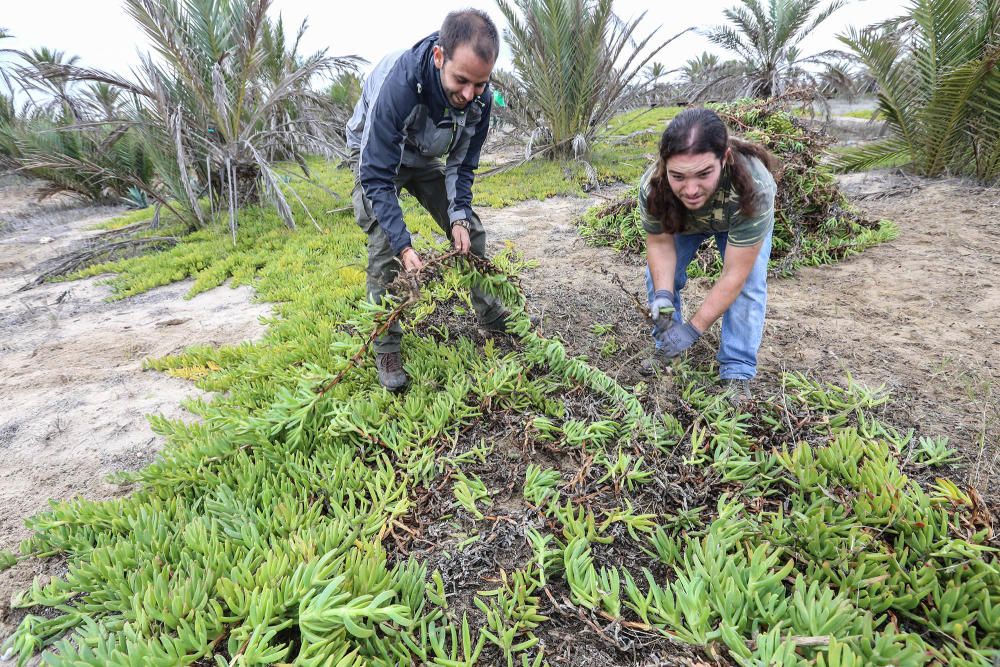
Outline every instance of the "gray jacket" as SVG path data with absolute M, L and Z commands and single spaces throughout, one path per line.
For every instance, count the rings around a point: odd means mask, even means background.
M 401 165 L 416 167 L 436 165 L 446 155 L 445 178 L 451 222 L 472 217 L 472 186 L 481 151 L 489 126 L 492 96 L 489 86 L 463 110 L 457 110 L 450 106 L 441 85 L 440 74 L 434 65 L 432 47 L 437 43 L 438 33 L 433 33 L 408 50 L 390 54 L 377 64 L 363 84 L 361 97 L 347 126 L 347 143 L 350 150 L 359 154 L 359 180 L 365 197 L 371 202 L 375 216 L 396 255 L 412 244 L 410 235 L 404 223 L 394 179 Z

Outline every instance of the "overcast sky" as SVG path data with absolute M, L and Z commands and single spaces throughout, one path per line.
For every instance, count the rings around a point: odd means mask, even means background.
M 448 11 L 466 6 L 478 7 L 488 12 L 502 29 L 504 22 L 494 1 L 420 0 L 416 1 L 274 0 L 272 13 L 282 13 L 287 23 L 295 27 L 307 17 L 310 25 L 303 42 L 305 52 L 328 48 L 331 55 L 355 54 L 375 62 L 385 53 L 408 46 L 437 28 Z M 137 49 L 147 50 L 143 36 L 123 9 L 122 0 L 0 0 L 0 27 L 6 28 L 15 38 L 0 43 L 4 47 L 19 49 L 47 46 L 81 57 L 81 64 L 124 73 L 135 63 Z M 699 0 L 684 2 L 652 2 L 648 0 L 615 0 L 615 11 L 623 18 L 635 17 L 646 10 L 646 18 L 639 32 L 644 35 L 658 27 L 660 39 L 664 39 L 690 26 L 704 28 L 723 22 L 722 9 L 736 4 L 736 0 Z M 837 12 L 802 45 L 806 53 L 841 47 L 835 36 L 850 26 L 862 26 L 904 13 L 907 0 L 849 0 L 848 4 Z M 721 52 L 700 35 L 688 33 L 669 45 L 657 59 L 671 69 L 705 50 Z M 502 53 L 500 66 L 509 62 L 509 55 Z

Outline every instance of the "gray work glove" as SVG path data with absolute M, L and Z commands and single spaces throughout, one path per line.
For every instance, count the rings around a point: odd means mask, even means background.
M 662 354 L 668 358 L 673 358 L 678 356 L 692 345 L 701 335 L 693 325 L 689 322 L 681 324 L 674 324 L 658 334 L 656 338 L 660 346 L 659 348 Z
M 652 299 L 649 303 L 650 314 L 655 324 L 662 329 L 666 329 L 671 316 L 675 310 L 673 301 L 674 297 L 673 293 L 668 290 L 662 289 L 655 291 Z M 663 321 L 661 322 L 661 316 Z

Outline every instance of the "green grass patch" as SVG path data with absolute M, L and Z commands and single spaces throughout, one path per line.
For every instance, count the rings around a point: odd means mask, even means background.
M 639 176 L 656 153 L 660 136 L 668 121 L 681 111 L 680 107 L 656 108 L 629 111 L 618 115 L 608 125 L 600 140 L 591 148 L 585 162 L 592 167 L 599 182 L 603 184 L 627 182 Z M 477 204 L 495 207 L 505 206 L 529 199 L 542 199 L 553 196 L 585 196 L 584 186 L 591 182 L 593 175 L 581 161 L 554 161 L 543 158 L 534 159 L 516 167 L 477 180 L 475 196 Z M 486 172 L 494 166 L 484 164 L 479 172 Z
M 657 140 L 669 121 L 682 111 L 683 107 L 655 107 L 634 110 L 622 113 L 614 117 L 607 127 L 607 134 L 613 136 L 627 135 L 648 130 L 657 135 Z
M 586 196 L 586 188 L 595 176 L 598 183 L 605 185 L 637 180 L 655 157 L 660 136 L 668 121 L 680 112 L 680 107 L 657 108 L 628 111 L 617 116 L 609 123 L 603 140 L 593 147 L 586 161 L 593 173 L 580 161 L 561 162 L 538 158 L 502 172 L 479 178 L 476 185 L 475 200 L 479 206 L 502 207 L 530 199 L 544 199 L 554 196 Z M 494 165 L 483 165 L 481 172 L 487 171 Z
M 837 115 L 837 117 L 862 119 L 869 120 L 881 120 L 882 118 L 881 112 L 877 109 L 858 109 L 842 113 Z
M 587 180 L 586 170 L 581 163 L 554 161 L 542 159 L 534 159 L 507 170 L 484 177 L 478 178 L 475 187 L 474 201 L 476 205 L 500 208 L 531 199 L 543 200 L 555 196 L 585 196 L 583 187 Z M 483 170 L 489 169 L 490 165 L 484 165 Z
M 94 226 L 95 229 L 112 230 L 116 230 L 138 223 L 152 220 L 154 216 L 154 207 L 146 207 L 148 208 L 138 209 L 113 217 Z

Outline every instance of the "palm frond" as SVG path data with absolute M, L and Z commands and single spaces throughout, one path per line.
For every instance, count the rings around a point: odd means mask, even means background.
M 740 0 L 740 4 L 723 11 L 727 24 L 713 27 L 703 32 L 710 40 L 736 55 L 742 62 L 744 81 L 743 89 L 752 96 L 768 97 L 804 83 L 816 84 L 818 76 L 807 68 L 835 56 L 831 53 L 806 55 L 797 47 L 812 31 L 843 5 L 844 0 L 833 0 L 824 8 L 820 8 L 821 0 L 770 0 L 766 3 L 756 0 Z M 836 51 L 836 57 L 843 57 L 842 53 Z
M 590 145 L 607 120 L 629 100 L 645 89 L 640 81 L 644 69 L 673 38 L 657 43 L 656 30 L 644 36 L 638 34 L 644 15 L 626 22 L 614 15 L 612 0 L 498 0 L 498 5 L 508 24 L 504 36 L 513 54 L 513 72 L 496 72 L 494 82 L 507 99 L 507 108 L 496 112 L 501 121 L 515 125 L 528 137 L 532 149 L 547 147 L 546 154 L 567 157 L 584 145 Z
M 913 159 L 908 145 L 897 137 L 893 137 L 868 143 L 846 150 L 831 157 L 830 162 L 835 169 L 846 172 L 859 171 L 865 171 L 886 166 L 902 166 L 907 164 Z
M 879 109 L 893 134 L 892 140 L 903 146 L 911 164 L 919 173 L 932 176 L 949 173 L 966 174 L 988 181 L 999 177 L 996 157 L 1000 150 L 1000 87 L 998 27 L 1000 23 L 1000 0 L 913 0 L 908 14 L 886 24 L 859 31 L 852 30 L 840 38 L 865 65 L 878 85 Z M 871 164 L 860 152 L 858 160 L 843 162 L 844 168 Z

